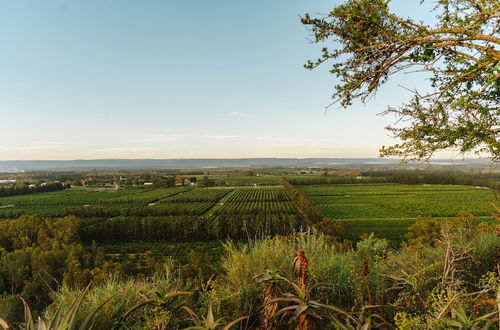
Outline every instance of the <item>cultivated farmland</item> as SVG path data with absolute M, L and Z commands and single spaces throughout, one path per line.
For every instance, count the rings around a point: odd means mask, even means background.
M 465 211 L 487 220 L 491 219 L 488 202 L 494 201 L 495 197 L 491 190 L 479 187 L 452 185 L 412 185 L 390 184 L 346 184 L 342 185 L 313 185 L 295 186 L 301 191 L 307 194 L 312 201 L 320 208 L 323 216 L 342 221 L 348 237 L 355 240 L 363 233 L 375 232 L 377 236 L 388 238 L 397 242 L 417 217 L 433 217 L 437 218 L 456 217 L 460 212 Z
M 281 186 L 255 187 L 236 187 L 198 188 L 189 186 L 168 188 L 130 188 L 101 191 L 89 188 L 73 188 L 60 191 L 0 198 L 0 219 L 15 218 L 22 214 L 40 214 L 50 216 L 61 216 L 74 215 L 82 219 L 81 237 L 86 240 L 109 241 L 169 241 L 174 242 L 223 240 L 227 238 L 240 239 L 279 234 L 285 235 L 306 226 L 302 215 Z M 300 185 L 294 186 L 307 195 L 310 200 L 318 206 L 323 216 L 342 221 L 348 239 L 357 240 L 361 234 L 373 232 L 378 236 L 398 242 L 418 216 L 428 216 L 438 218 L 455 217 L 462 211 L 467 211 L 486 221 L 491 219 L 487 203 L 495 199 L 490 189 L 456 185 L 351 184 L 323 184 L 319 185 Z

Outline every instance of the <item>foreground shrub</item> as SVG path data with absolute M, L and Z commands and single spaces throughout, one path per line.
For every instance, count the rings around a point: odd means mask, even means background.
M 95 320 L 94 329 L 111 329 L 119 326 L 124 314 L 133 307 L 142 302 L 143 298 L 141 295 L 143 292 L 166 291 L 175 287 L 174 279 L 169 276 L 163 276 L 148 280 L 121 280 L 112 278 L 102 284 L 91 287 L 83 298 L 76 316 L 80 318 L 89 313 L 102 303 L 108 299 L 112 299 L 112 301 L 101 308 L 99 313 Z M 63 312 L 67 312 L 78 295 L 78 291 L 69 288 L 65 286 L 60 291 L 54 294 L 54 303 L 49 307 L 44 316 L 45 319 L 52 319 L 59 304 L 63 304 Z M 134 318 L 127 318 L 127 328 L 132 329 L 143 329 L 146 322 L 153 317 L 145 307 L 136 313 Z

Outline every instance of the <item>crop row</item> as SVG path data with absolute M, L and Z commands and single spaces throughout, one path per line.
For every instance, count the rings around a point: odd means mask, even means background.
M 247 188 L 245 189 L 239 189 L 232 195 L 228 199 L 229 202 L 241 202 L 264 201 L 290 201 L 285 191 L 281 188 Z
M 196 189 L 187 192 L 178 194 L 172 197 L 163 200 L 160 202 L 202 202 L 207 201 L 216 202 L 220 200 L 224 196 L 228 193 L 232 191 L 231 189 Z
M 262 202 L 227 202 L 225 203 L 215 210 L 215 214 L 241 213 L 245 214 L 260 213 L 276 213 L 293 214 L 297 212 L 292 202 L 261 201 Z
M 65 205 L 69 206 L 74 205 L 79 205 L 92 204 L 101 201 L 130 195 L 135 193 L 135 190 L 102 191 L 78 189 L 72 188 L 60 191 L 34 194 L 8 197 L 4 197 L 0 198 L 0 205 L 32 206 L 51 205 Z
M 454 193 L 426 194 L 411 194 L 389 195 L 385 194 L 373 195 L 361 195 L 357 194 L 337 196 L 319 196 L 315 195 L 308 197 L 317 204 L 365 204 L 369 203 L 378 204 L 399 204 L 408 202 L 419 203 L 426 203 L 430 202 L 435 203 L 443 203 L 460 204 L 473 202 L 485 204 L 493 199 L 493 197 L 490 193 L 478 192 L 476 193 L 472 192 L 462 193 L 452 192 Z
M 426 202 L 420 201 L 402 201 L 399 203 L 394 203 L 382 202 L 381 205 L 396 212 L 404 213 L 412 217 L 421 216 L 444 217 L 453 217 L 463 211 L 471 213 L 476 216 L 489 216 L 489 209 L 486 202 L 453 202 L 447 203 L 427 201 Z
M 370 204 L 345 204 L 341 205 L 331 204 L 323 204 L 325 205 L 320 205 L 320 209 L 323 215 L 332 219 L 364 219 L 387 218 L 402 218 L 409 217 L 407 214 L 379 206 Z
M 375 204 L 360 204 L 320 204 L 319 206 L 323 215 L 333 219 L 360 219 L 383 218 L 414 218 L 420 216 L 443 217 L 452 217 L 456 216 L 463 211 L 468 212 L 476 216 L 488 216 L 490 211 L 485 203 L 467 203 L 453 204 L 455 203 L 410 202 L 398 203 L 382 202 Z
M 310 195 L 374 195 L 411 194 L 422 194 L 431 193 L 441 194 L 465 192 L 470 192 L 474 193 L 481 191 L 488 193 L 488 189 L 480 189 L 468 186 L 448 185 L 412 185 L 390 184 L 361 184 L 355 185 L 343 184 L 341 185 L 319 185 L 297 186 L 298 189 Z
M 395 184 L 387 184 L 383 185 L 344 185 L 302 186 L 298 188 L 308 191 L 310 199 L 320 207 L 323 215 L 335 219 L 360 219 L 383 218 L 414 218 L 418 216 L 449 217 L 455 216 L 462 211 L 466 211 L 478 216 L 488 216 L 488 202 L 494 200 L 494 196 L 490 190 L 464 186 L 434 185 L 423 185 L 407 186 Z
M 174 203 L 161 203 L 147 206 L 141 205 L 126 206 L 114 204 L 108 205 L 96 205 L 74 208 L 68 208 L 61 211 L 56 215 L 60 216 L 73 215 L 80 217 L 105 217 L 128 216 L 146 216 L 191 215 L 201 215 L 213 206 L 212 202 Z
M 101 203 L 112 203 L 110 204 L 118 203 L 152 203 L 169 197 L 183 192 L 191 188 L 162 188 L 158 189 L 145 191 L 141 191 L 122 197 L 101 201 Z
M 384 238 L 397 245 L 401 242 L 408 230 L 408 227 L 415 223 L 415 219 L 389 219 L 367 220 L 358 220 L 345 220 L 341 222 L 345 231 L 345 237 L 353 241 L 359 240 L 362 234 L 369 234 L 373 233 L 376 237 Z

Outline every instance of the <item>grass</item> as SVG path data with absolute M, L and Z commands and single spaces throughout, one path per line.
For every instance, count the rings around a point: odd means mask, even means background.
M 79 309 L 77 317 L 83 317 L 107 299 L 111 299 L 109 303 L 105 304 L 100 310 L 93 327 L 95 329 L 114 329 L 121 328 L 121 325 L 117 324 L 126 311 L 143 300 L 140 293 L 157 291 L 166 292 L 174 288 L 174 283 L 175 279 L 167 275 L 149 280 L 142 280 L 132 279 L 124 281 L 112 278 L 107 280 L 102 284 L 93 286 L 85 296 Z M 54 315 L 56 309 L 59 304 L 63 304 L 63 310 L 68 311 L 79 291 L 63 286 L 59 291 L 55 292 L 53 297 L 55 302 L 50 306 L 46 312 L 46 316 Z M 143 318 L 136 317 L 127 320 L 127 329 L 144 329 Z M 142 317 L 148 317 L 144 313 Z

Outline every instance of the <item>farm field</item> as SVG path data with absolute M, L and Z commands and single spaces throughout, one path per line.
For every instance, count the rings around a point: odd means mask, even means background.
M 358 239 L 360 234 L 373 232 L 379 237 L 387 238 L 393 241 L 399 241 L 409 227 L 417 217 L 451 218 L 456 216 L 463 211 L 468 212 L 487 221 L 491 220 L 490 209 L 487 203 L 496 200 L 492 190 L 476 187 L 452 185 L 412 185 L 390 184 L 346 184 L 344 185 L 318 185 L 296 186 L 297 189 L 307 194 L 312 201 L 318 206 L 323 216 L 342 221 L 349 239 Z
M 155 189 L 141 188 L 127 188 L 114 191 L 99 191 L 92 188 L 73 188 L 55 192 L 34 194 L 0 198 L 0 216 L 4 219 L 15 218 L 22 214 L 38 214 L 55 217 L 73 215 L 82 219 L 81 237 L 87 241 L 109 242 L 140 241 L 200 241 L 223 240 L 229 237 L 237 239 L 266 235 L 287 234 L 302 225 L 302 218 L 297 212 L 294 205 L 281 186 L 249 188 L 241 187 L 213 188 L 176 187 Z
M 93 188 L 72 188 L 53 192 L 32 194 L 7 197 L 0 198 L 0 219 L 11 218 L 15 218 L 22 214 L 38 214 L 51 216 L 70 215 L 73 211 L 77 215 L 81 215 L 77 210 L 83 208 L 87 208 L 92 206 L 104 209 L 108 212 L 113 213 L 113 210 L 123 210 L 140 206 L 144 206 L 192 189 L 188 188 L 138 189 L 136 188 L 130 189 L 108 190 L 101 191 Z
M 290 233 L 303 225 L 303 220 L 301 216 L 297 211 L 293 203 L 282 187 L 260 188 L 240 188 L 236 189 L 213 208 L 210 213 L 210 217 L 211 225 L 208 231 L 212 231 L 217 239 L 221 239 L 225 237 L 229 237 L 237 239 L 242 239 L 250 237 L 254 238 L 276 234 L 280 234 L 284 235 Z
M 0 198 L 0 218 L 6 218 L 11 213 L 20 213 L 49 215 L 69 207 L 74 207 L 92 204 L 118 198 L 126 198 L 127 196 L 138 195 L 150 191 L 145 189 L 132 189 L 112 191 L 99 191 L 95 189 L 73 188 L 52 192 L 4 197 Z
M 51 192 L 0 198 L 0 219 L 14 218 L 22 214 L 40 214 L 48 216 L 76 215 L 82 219 L 82 236 L 86 241 L 113 242 L 157 241 L 186 242 L 223 240 L 229 237 L 235 239 L 246 239 L 278 234 L 285 235 L 306 225 L 295 205 L 281 186 L 252 187 L 244 186 L 206 188 L 189 186 L 168 188 L 127 188 L 114 191 L 101 191 L 91 188 L 74 188 Z M 438 185 L 366 184 L 324 184 L 320 185 L 296 185 L 297 189 L 305 193 L 319 208 L 323 216 L 342 221 L 348 239 L 357 240 L 361 234 L 373 232 L 379 237 L 384 237 L 396 242 L 400 241 L 409 226 L 420 216 L 429 216 L 437 218 L 454 217 L 461 211 L 467 211 L 485 220 L 491 219 L 487 202 L 495 200 L 491 190 L 466 186 Z

